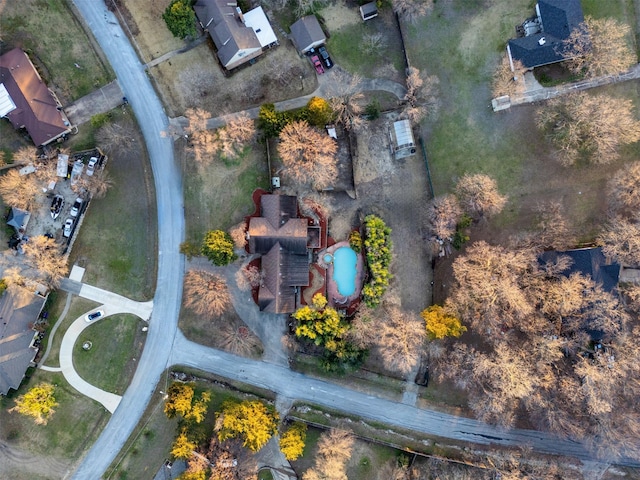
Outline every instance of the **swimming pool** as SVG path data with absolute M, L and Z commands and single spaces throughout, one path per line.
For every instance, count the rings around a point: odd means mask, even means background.
M 349 247 L 340 247 L 333 253 L 333 280 L 336 282 L 339 293 L 344 296 L 347 297 L 354 293 L 356 286 L 356 276 L 357 272 L 356 268 L 357 260 L 357 256 L 354 250 Z

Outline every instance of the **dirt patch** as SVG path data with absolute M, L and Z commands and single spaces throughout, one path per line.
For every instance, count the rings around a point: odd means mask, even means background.
M 343 2 L 335 2 L 322 9 L 321 14 L 325 21 L 325 23 L 333 29 L 338 30 L 348 25 L 357 24 L 362 22 L 358 9 L 353 5 L 348 5 Z

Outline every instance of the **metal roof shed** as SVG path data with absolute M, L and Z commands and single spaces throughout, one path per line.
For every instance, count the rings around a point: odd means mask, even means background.
M 404 158 L 413 155 L 416 151 L 415 142 L 410 121 L 406 119 L 394 122 L 390 129 L 391 147 L 393 155 L 397 159 Z
M 363 5 L 359 7 L 360 13 L 363 20 L 364 21 L 371 19 L 378 16 L 378 11 L 377 7 L 376 2 L 371 2 Z

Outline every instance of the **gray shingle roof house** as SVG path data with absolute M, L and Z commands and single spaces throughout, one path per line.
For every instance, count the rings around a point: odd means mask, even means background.
M 16 129 L 24 128 L 27 132 L 36 146 L 46 145 L 71 132 L 70 124 L 56 96 L 46 85 L 25 52 L 17 48 L 7 52 L 0 56 L 0 116 L 8 119 Z
M 37 332 L 32 329 L 32 325 L 38 318 L 45 303 L 46 298 L 25 288 L 13 285 L 8 288 L 0 299 L 0 394 L 6 395 L 10 389 L 17 389 L 20 385 L 27 369 L 32 365 L 38 350 L 34 343 Z
M 542 253 L 538 259 L 541 264 L 550 263 L 555 263 L 559 256 L 568 256 L 572 261 L 570 267 L 562 273 L 564 277 L 569 277 L 574 273 L 578 273 L 584 276 L 589 277 L 597 284 L 600 285 L 603 291 L 617 295 L 617 290 L 621 268 L 620 264 L 608 262 L 604 255 L 600 246 L 595 248 L 587 248 L 564 251 L 547 251 Z M 593 340 L 600 340 L 603 336 L 603 331 L 592 329 L 585 329 Z M 585 317 L 584 320 L 585 324 L 589 322 L 589 318 Z
M 564 48 L 563 41 L 569 37 L 574 30 L 584 22 L 584 18 L 580 0 L 538 0 L 536 7 L 536 16 L 524 22 L 520 28 L 521 37 L 509 40 L 507 48 L 512 70 L 514 67 L 514 61 L 519 60 L 526 68 L 530 69 L 549 64 L 560 62 L 566 59 L 563 53 Z
M 277 39 L 262 8 L 258 7 L 243 15 L 235 0 L 198 0 L 194 6 L 195 13 L 203 29 L 208 31 L 216 47 L 219 60 L 225 69 L 230 70 L 239 66 L 253 59 L 262 54 L 263 50 L 277 44 Z
M 263 281 L 258 290 L 258 304 L 261 311 L 273 313 L 292 313 L 297 309 L 297 287 L 309 286 L 309 265 L 308 242 L 309 219 L 299 218 L 296 196 L 264 194 L 260 197 L 260 216 L 249 218 L 248 237 L 249 253 L 262 254 L 261 265 Z
M 326 42 L 326 37 L 315 15 L 310 15 L 299 19 L 299 20 L 292 24 L 290 28 L 291 32 L 291 39 L 295 47 L 299 52 L 300 54 L 304 54 L 312 48 L 319 46 Z

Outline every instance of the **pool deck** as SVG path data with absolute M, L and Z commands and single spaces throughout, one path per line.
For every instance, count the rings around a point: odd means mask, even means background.
M 322 261 L 325 254 L 329 254 L 333 255 L 336 250 L 342 247 L 350 248 L 348 241 L 341 241 L 319 252 L 318 257 L 318 264 L 322 267 L 326 269 L 327 273 L 326 279 L 327 295 L 328 304 L 333 307 L 339 309 L 345 309 L 349 307 L 352 302 L 359 300 L 363 283 L 364 273 L 364 256 L 360 253 L 357 254 L 355 285 L 355 291 L 349 296 L 345 297 L 339 292 L 337 284 L 333 278 L 333 263 L 329 264 Z

